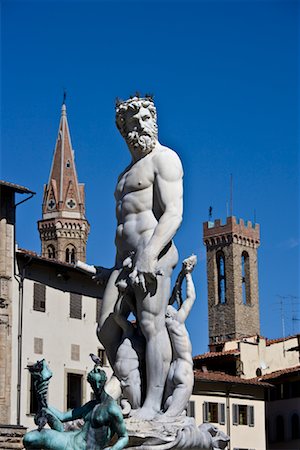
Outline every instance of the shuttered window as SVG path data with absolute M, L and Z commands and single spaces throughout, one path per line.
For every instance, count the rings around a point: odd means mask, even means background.
M 34 283 L 33 302 L 33 309 L 36 311 L 45 312 L 46 308 L 46 286 L 42 284 L 38 283 Z
M 248 405 L 243 405 L 233 404 L 232 407 L 232 415 L 233 425 L 247 425 L 253 427 L 254 425 L 254 406 Z
M 203 407 L 203 414 L 204 422 L 209 422 L 214 423 L 225 424 L 225 404 L 223 403 L 209 402 L 204 402 Z
M 81 319 L 82 319 L 82 296 L 79 294 L 70 293 L 70 318 Z

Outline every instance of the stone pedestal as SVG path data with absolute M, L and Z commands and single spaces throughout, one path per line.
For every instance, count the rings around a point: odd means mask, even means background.
M 22 449 L 24 448 L 22 442 L 23 437 L 26 432 L 27 429 L 25 427 L 13 425 L 0 425 L 0 449 L 5 450 L 9 450 Z

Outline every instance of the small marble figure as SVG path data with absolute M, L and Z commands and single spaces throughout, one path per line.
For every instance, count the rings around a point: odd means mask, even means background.
M 185 326 L 185 321 L 191 310 L 196 297 L 194 285 L 192 278 L 191 273 L 196 263 L 196 257 L 192 256 L 183 262 L 183 267 L 178 278 L 182 281 L 178 286 L 181 291 L 181 284 L 183 280 L 182 273 L 184 273 L 186 280 L 186 299 L 181 305 L 178 311 L 172 305 L 168 305 L 166 316 L 166 323 L 172 345 L 173 355 L 173 359 L 168 373 L 165 396 L 166 396 L 164 417 L 177 417 L 183 412 L 192 393 L 194 383 L 193 362 L 191 353 L 192 348 L 188 332 Z

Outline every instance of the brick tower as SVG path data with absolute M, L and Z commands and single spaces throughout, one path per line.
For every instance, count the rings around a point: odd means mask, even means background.
M 211 350 L 215 349 L 218 343 L 226 341 L 259 334 L 260 330 L 257 255 L 257 249 L 260 244 L 260 233 L 258 223 L 253 226 L 251 222 L 244 223 L 243 219 L 237 220 L 233 216 L 227 218 L 226 224 L 222 225 L 220 220 L 203 223 L 203 238 L 207 253 L 208 304 L 209 322 L 209 341 Z
M 86 261 L 86 246 L 89 230 L 89 224 L 85 217 L 85 205 L 84 184 L 78 182 L 73 152 L 67 119 L 65 102 L 61 109 L 61 116 L 56 144 L 48 184 L 44 186 L 44 192 L 42 208 L 42 220 L 38 221 L 38 226 L 42 248 L 42 256 L 48 258 L 70 263 L 75 263 L 77 260 Z

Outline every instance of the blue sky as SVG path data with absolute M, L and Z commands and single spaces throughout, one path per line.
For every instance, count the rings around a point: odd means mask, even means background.
M 115 2 L 51 1 L 47 2 L 1 1 L 2 91 L 1 179 L 25 185 L 38 194 L 18 209 L 17 239 L 20 246 L 37 251 L 41 250 L 36 222 L 40 218 L 43 184 L 47 182 L 57 133 L 63 89 L 67 89 L 67 109 L 79 180 L 86 183 L 87 218 L 92 226 L 88 246 L 88 262 L 106 266 L 113 265 L 115 220 L 113 192 L 117 176 L 129 161 L 129 153 L 114 124 L 114 102 L 116 97 L 126 98 L 136 91 L 154 93 L 158 111 L 159 137 L 161 142 L 177 151 L 182 160 L 185 172 L 184 221 L 176 237 L 176 242 L 182 259 L 194 252 L 200 259 L 194 275 L 198 297 L 188 324 L 195 353 L 206 351 L 208 342 L 205 249 L 202 243 L 202 223 L 208 219 L 208 207 L 213 205 L 213 218 L 225 219 L 230 193 L 230 174 L 233 174 L 233 212 L 237 217 L 253 220 L 255 210 L 257 222 L 261 224 L 261 246 L 259 250 L 259 273 L 261 316 L 261 334 L 271 338 L 282 336 L 279 296 L 285 296 L 285 325 L 287 335 L 299 330 L 300 323 L 291 317 L 300 319 L 299 302 L 299 137 L 297 127 L 299 123 L 299 3 L 288 1 L 163 1 Z

